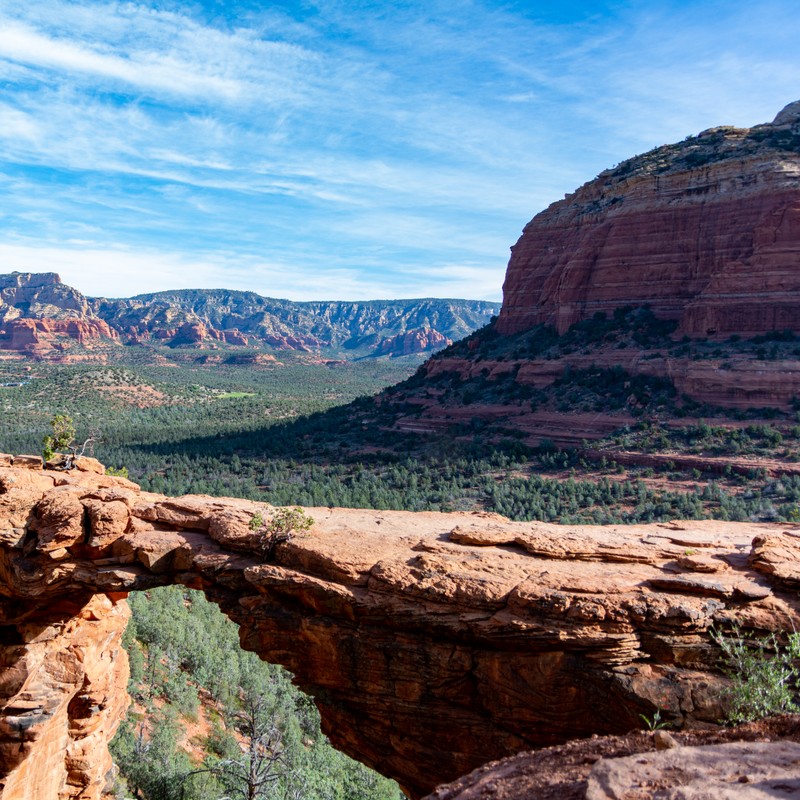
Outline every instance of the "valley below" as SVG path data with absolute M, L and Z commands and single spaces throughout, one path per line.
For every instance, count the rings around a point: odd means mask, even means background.
M 128 798 L 195 800 L 236 795 L 291 800 L 516 797 L 552 800 L 629 798 L 630 772 L 611 790 L 614 758 L 683 752 L 686 783 L 716 774 L 731 798 L 743 784 L 796 789 L 800 603 L 800 109 L 795 102 L 764 126 L 715 128 L 625 161 L 535 216 L 512 251 L 502 305 L 455 300 L 296 303 L 226 290 L 184 290 L 121 299 L 87 298 L 51 273 L 0 275 L 0 700 L 0 792 L 5 800 Z M 672 753 L 639 778 L 637 800 L 669 796 Z M 758 744 L 763 775 L 736 750 L 701 749 Z M 768 704 L 755 703 L 767 674 L 782 687 Z M 42 460 L 43 437 L 59 444 Z

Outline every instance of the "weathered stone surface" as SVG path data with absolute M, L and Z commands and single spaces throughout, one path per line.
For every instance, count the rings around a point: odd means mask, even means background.
M 720 677 L 710 629 L 736 624 L 766 631 L 800 627 L 800 604 L 795 583 L 797 535 L 785 526 L 704 521 L 665 525 L 597 527 L 515 523 L 493 514 L 446 514 L 309 508 L 315 526 L 268 551 L 249 522 L 257 512 L 268 518 L 271 509 L 248 501 L 197 496 L 170 498 L 138 491 L 131 482 L 90 472 L 57 473 L 1 468 L 0 534 L 0 622 L 4 636 L 0 652 L 0 772 L 8 782 L 40 769 L 39 733 L 20 751 L 3 719 L 15 719 L 21 707 L 19 670 L 95 596 L 116 609 L 118 593 L 178 582 L 204 590 L 239 626 L 243 646 L 294 671 L 298 683 L 316 697 L 325 730 L 337 746 L 399 780 L 416 797 L 490 759 L 591 734 L 628 731 L 658 708 L 676 726 L 708 725 L 720 718 Z M 84 730 L 89 717 L 72 720 L 70 709 L 92 707 L 74 699 L 83 690 L 71 667 L 48 704 L 38 703 L 36 730 Z M 76 765 L 95 763 L 84 749 L 72 759 L 69 786 L 84 785 L 82 798 L 95 798 L 96 772 L 84 775 Z M 71 746 L 61 733 L 62 750 L 47 737 L 48 758 L 67 764 Z M 704 556 L 680 565 L 688 544 Z M 63 788 L 43 797 L 70 797 Z M 724 567 L 712 573 L 704 569 L 718 562 Z
M 87 544 L 92 547 L 103 547 L 111 544 L 118 539 L 126 532 L 129 521 L 129 510 L 125 503 L 119 500 L 88 499 L 83 501 L 83 506 L 87 512 L 89 527 Z
M 661 800 L 761 800 L 767 797 L 800 794 L 800 744 L 795 742 L 747 742 L 693 747 L 679 747 L 614 759 L 601 759 L 593 768 L 587 783 L 586 800 L 644 800 L 657 797 Z
M 45 620 L 32 616 L 16 626 L 12 639 L 9 627 L 4 627 L 0 647 L 0 697 L 3 703 L 0 718 L 0 796 L 6 800 L 50 800 L 72 798 L 100 798 L 112 765 L 108 746 L 127 706 L 128 658 L 120 643 L 129 615 L 127 604 L 102 594 L 88 595 L 80 599 L 64 599 L 48 608 Z
M 742 800 L 792 796 L 798 774 L 796 753 L 800 743 L 800 715 L 785 715 L 731 728 L 667 733 L 634 731 L 622 736 L 594 737 L 515 756 L 485 765 L 451 784 L 441 786 L 426 800 L 579 800 L 592 796 L 630 800 L 659 800 L 685 798 L 712 800 L 722 797 Z M 669 747 L 659 746 L 659 740 L 668 742 Z
M 43 461 L 41 456 L 33 455 L 19 455 L 14 457 L 13 461 L 13 465 L 18 468 L 42 469 Z
M 71 546 L 84 540 L 86 533 L 84 526 L 84 507 L 80 501 L 80 491 L 75 487 L 66 485 L 53 488 L 44 495 L 35 510 L 35 518 L 30 527 L 38 533 L 37 541 L 40 550 L 45 551 Z
M 800 585 L 800 531 L 796 529 L 777 533 L 770 533 L 759 536 L 754 539 L 750 557 L 751 564 L 761 571 L 774 575 L 787 585 L 797 589 Z

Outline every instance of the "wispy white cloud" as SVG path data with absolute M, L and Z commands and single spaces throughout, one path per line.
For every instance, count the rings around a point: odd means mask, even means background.
M 36 143 L 40 137 L 40 127 L 35 117 L 21 110 L 0 102 L 0 129 L 4 138 L 14 140 L 21 140 Z
M 143 89 L 152 89 L 163 92 L 193 95 L 217 94 L 226 98 L 237 98 L 242 88 L 238 82 L 213 75 L 196 73 L 190 65 L 152 53 L 143 57 L 127 58 L 101 53 L 91 49 L 43 35 L 22 25 L 10 24 L 0 29 L 0 56 L 25 65 L 44 67 L 86 74 L 108 80 L 119 81 Z
M 58 246 L 42 246 L 30 243 L 0 243 L 0 269 L 7 271 L 57 272 L 65 282 L 76 287 L 88 296 L 125 296 L 181 288 L 225 288 L 255 291 L 265 296 L 298 300 L 364 300 L 415 296 L 462 297 L 465 284 L 474 288 L 468 295 L 477 299 L 500 300 L 497 282 L 502 270 L 446 263 L 433 265 L 430 271 L 414 276 L 413 292 L 407 280 L 413 271 L 386 273 L 324 262 L 310 263 L 301 271 L 292 263 L 276 259 L 244 258 L 237 253 L 214 252 L 195 257 L 179 251 L 109 248 L 96 245 L 90 240 L 75 239 Z M 104 276 L 110 272 L 114 274 L 113 292 Z
M 793 0 L 668 2 L 661 5 L 576 3 L 545 20 L 540 9 L 492 0 L 419 0 L 394 5 L 362 0 L 318 0 L 312 5 L 243 12 L 233 0 L 214 16 L 204 15 L 203 4 L 50 0 L 24 4 L 0 0 L 0 166 L 5 194 L 0 200 L 0 237 L 27 263 L 58 259 L 87 281 L 108 254 L 116 254 L 139 282 L 176 277 L 174 287 L 201 280 L 284 285 L 286 292 L 321 291 L 363 297 L 396 291 L 408 296 L 410 275 L 421 294 L 485 294 L 490 280 L 499 294 L 507 249 L 532 214 L 608 166 L 638 152 L 718 123 L 749 124 L 769 119 L 797 94 L 800 77 L 796 48 L 800 24 Z M 125 269 L 106 272 L 122 286 Z M 93 266 L 78 273 L 78 258 Z

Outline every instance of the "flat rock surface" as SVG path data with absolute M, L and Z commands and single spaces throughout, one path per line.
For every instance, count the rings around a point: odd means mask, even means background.
M 800 716 L 790 714 L 728 729 L 671 733 L 679 746 L 674 749 L 655 751 L 653 734 L 642 731 L 623 736 L 595 737 L 516 756 L 486 765 L 450 784 L 438 788 L 425 800 L 612 800 L 762 800 L 797 796 L 800 777 Z
M 741 742 L 695 747 L 682 747 L 614 759 L 604 759 L 595 764 L 587 780 L 586 800 L 643 800 L 651 797 L 672 800 L 760 800 L 767 797 L 800 793 L 800 743 L 784 741 L 775 743 L 757 742 Z

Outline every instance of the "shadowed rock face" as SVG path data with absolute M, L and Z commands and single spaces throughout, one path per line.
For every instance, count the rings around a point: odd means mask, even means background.
M 723 338 L 735 333 L 745 338 L 775 330 L 800 330 L 800 305 L 796 302 L 800 281 L 800 117 L 797 102 L 783 110 L 772 123 L 748 129 L 720 127 L 633 158 L 606 172 L 534 217 L 513 249 L 504 286 L 504 299 L 496 330 L 509 335 L 545 322 L 564 332 L 573 323 L 619 307 L 649 305 L 658 317 L 678 320 L 678 335 Z
M 800 626 L 800 535 L 776 525 L 699 522 L 629 527 L 576 527 L 510 522 L 495 515 L 308 509 L 316 524 L 309 530 L 269 549 L 249 524 L 258 511 L 268 520 L 270 509 L 244 500 L 203 497 L 170 498 L 142 492 L 129 481 L 103 475 L 101 465 L 86 459 L 72 473 L 40 470 L 35 459 L 18 458 L 0 469 L 0 781 L 4 797 L 99 798 L 109 764 L 106 748 L 126 704 L 127 662 L 119 644 L 126 618 L 125 593 L 176 582 L 201 590 L 240 626 L 241 645 L 294 671 L 297 683 L 316 697 L 326 732 L 336 746 L 398 780 L 416 797 L 494 758 L 595 733 L 624 733 L 659 706 L 679 726 L 719 720 L 719 677 L 708 627 L 737 622 L 763 631 Z

